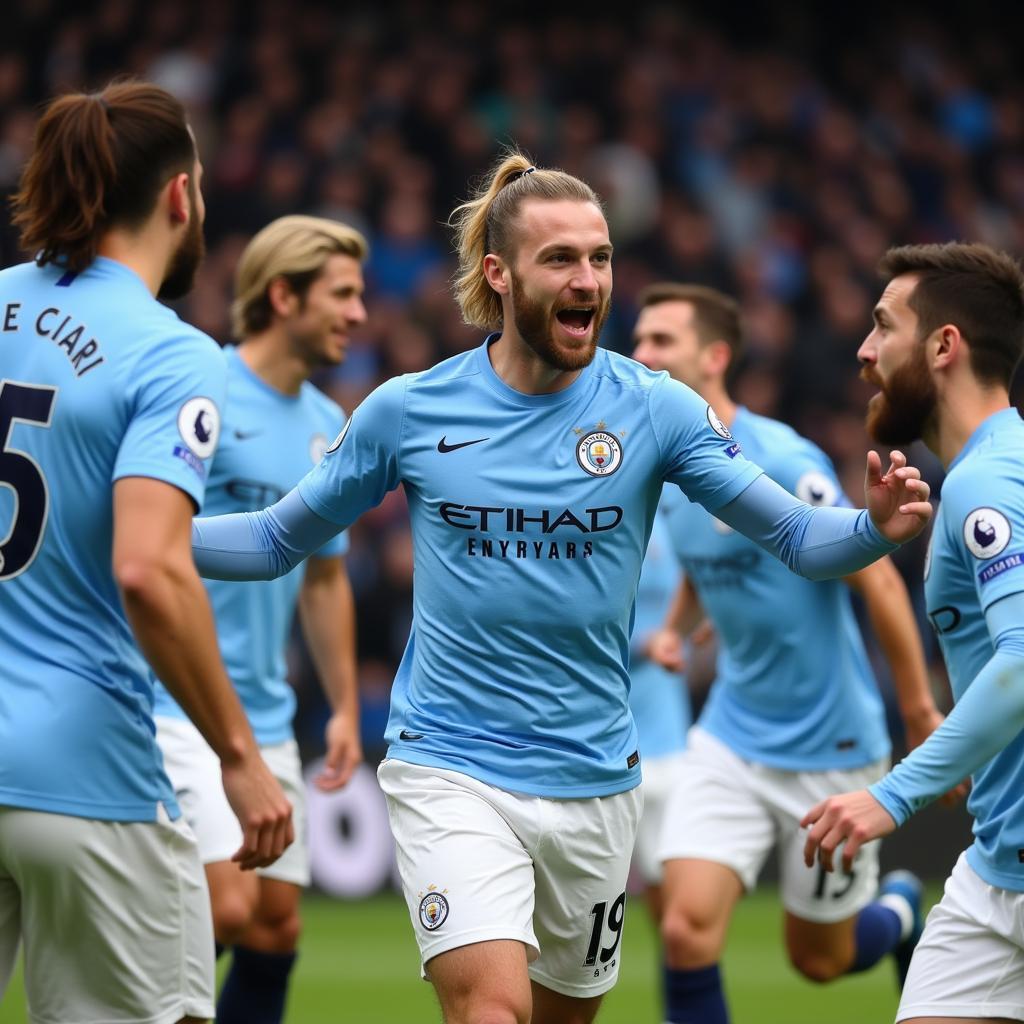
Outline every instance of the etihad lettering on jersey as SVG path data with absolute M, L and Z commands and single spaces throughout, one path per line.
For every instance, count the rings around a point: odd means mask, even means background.
M 575 538 L 613 531 L 622 521 L 623 509 L 617 506 L 592 507 L 576 511 L 566 508 L 561 510 L 465 505 L 444 501 L 439 508 L 439 514 L 448 525 L 474 534 L 466 537 L 466 554 L 470 557 L 509 559 L 562 560 L 589 559 L 594 553 L 594 541 Z M 544 534 L 548 539 L 493 538 L 479 535 L 489 533 L 530 534 Z M 550 536 L 557 533 L 557 540 Z
M 58 307 L 48 307 L 39 314 L 34 323 L 35 332 L 40 337 L 48 339 L 64 351 L 77 377 L 81 377 L 104 362 L 99 343 L 94 337 L 88 337 L 88 330 L 85 324 L 75 322 L 70 315 L 63 313 Z M 4 333 L 19 330 L 18 320 L 21 303 L 8 303 L 2 318 L 2 329 Z
M 462 505 L 444 501 L 439 508 L 440 516 L 451 526 L 466 530 L 478 530 L 482 532 L 503 531 L 514 533 L 540 532 L 548 535 L 560 529 L 574 529 L 582 534 L 608 532 L 620 524 L 624 511 L 618 506 L 587 508 L 579 516 L 567 508 L 560 511 L 541 509 L 534 513 L 522 508 L 514 508 Z M 540 526 L 539 532 L 532 529 L 534 525 Z

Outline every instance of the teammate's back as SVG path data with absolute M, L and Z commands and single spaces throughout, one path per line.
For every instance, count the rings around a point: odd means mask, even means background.
M 154 300 L 141 279 L 124 265 L 99 256 L 81 275 L 29 263 L 0 272 L 0 315 L 5 343 L 0 347 L 0 429 L 4 443 L 0 464 L 0 524 L 7 539 L 0 547 L 0 656 L 6 669 L 0 714 L 0 801 L 73 813 L 88 804 L 91 814 L 126 811 L 125 801 L 147 805 L 152 816 L 156 800 L 170 798 L 164 787 L 154 789 L 155 746 L 148 720 L 152 695 L 148 670 L 132 637 L 112 572 L 113 483 L 125 476 L 154 476 L 182 487 L 199 505 L 205 471 L 202 460 L 215 449 L 216 408 L 223 386 L 222 356 L 214 343 Z M 88 772 L 67 772 L 68 761 L 51 757 L 55 726 L 73 751 L 84 721 L 90 722 Z M 123 779 L 113 792 L 111 773 Z

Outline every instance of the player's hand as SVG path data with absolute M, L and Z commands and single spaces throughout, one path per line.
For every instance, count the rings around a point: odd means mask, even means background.
M 679 673 L 685 669 L 686 663 L 682 638 L 676 630 L 669 628 L 659 628 L 651 633 L 645 645 L 644 652 L 649 660 L 659 665 L 670 672 Z
M 295 839 L 291 805 L 278 782 L 270 772 L 255 747 L 252 754 L 236 763 L 222 765 L 222 779 L 226 796 L 242 828 L 243 838 L 241 847 L 231 858 L 244 871 L 272 864 Z
M 801 828 L 811 827 L 804 847 L 804 858 L 806 866 L 813 867 L 816 855 L 819 862 L 826 871 L 834 871 L 834 854 L 839 845 L 843 843 L 842 866 L 844 873 L 850 874 L 855 856 L 865 843 L 893 832 L 896 827 L 895 821 L 867 789 L 831 797 L 815 806 L 801 821 Z
M 345 786 L 350 780 L 356 768 L 363 759 L 358 718 L 337 711 L 328 722 L 325 732 L 326 750 L 323 770 L 315 777 L 315 783 L 320 790 L 327 792 L 337 790 Z
M 892 451 L 890 465 L 885 474 L 881 473 L 881 459 L 874 450 L 868 452 L 865 485 L 866 504 L 874 524 L 882 535 L 893 543 L 904 543 L 920 533 L 931 517 L 933 511 L 928 499 L 931 487 L 921 479 L 918 468 L 906 465 L 906 457 L 899 451 Z

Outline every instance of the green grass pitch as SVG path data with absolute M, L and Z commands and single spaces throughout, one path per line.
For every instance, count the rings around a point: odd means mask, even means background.
M 439 1024 L 440 1017 L 431 987 L 418 979 L 416 951 L 404 906 L 395 895 L 385 895 L 363 902 L 344 903 L 312 895 L 303 905 L 306 930 L 291 992 L 287 1022 L 293 1024 Z M 781 939 L 781 913 L 775 890 L 765 889 L 744 900 L 734 917 L 723 967 L 734 1024 L 889 1024 L 893 1019 L 897 1003 L 893 966 L 887 959 L 865 974 L 819 987 L 803 980 L 787 965 Z M 629 905 L 624 933 L 624 953 L 619 983 L 606 999 L 597 1024 L 659 1024 L 655 939 L 641 899 L 633 898 Z M 19 968 L 8 992 L 0 1006 L 0 1024 L 20 1024 L 26 1020 Z

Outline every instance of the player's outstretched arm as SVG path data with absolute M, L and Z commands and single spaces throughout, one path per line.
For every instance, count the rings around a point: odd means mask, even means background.
M 296 488 L 271 507 L 260 511 L 194 519 L 192 526 L 192 551 L 197 570 L 203 577 L 227 580 L 270 580 L 286 574 L 340 532 L 342 527 L 319 516 L 308 507 Z
M 874 524 L 880 533 L 891 542 L 901 544 L 915 537 L 924 529 L 932 514 L 932 509 L 928 500 L 930 491 L 929 484 L 921 479 L 918 468 L 907 465 L 903 452 L 893 451 L 890 456 L 890 464 L 886 472 L 882 474 L 880 457 L 876 451 L 868 451 L 865 484 L 866 504 Z
M 313 557 L 308 562 L 299 598 L 299 609 L 303 632 L 324 691 L 332 710 L 325 732 L 326 749 L 324 769 L 315 780 L 319 788 L 326 791 L 339 789 L 346 785 L 363 757 L 361 744 L 356 659 L 355 604 L 343 557 L 323 558 Z
M 830 870 L 835 848 L 846 839 L 842 860 L 847 871 L 860 844 L 887 833 L 990 760 L 1024 729 L 1024 591 L 1004 597 L 986 610 L 986 621 L 994 646 L 994 654 L 978 674 L 939 728 L 869 791 L 829 798 L 810 811 L 801 822 L 804 827 L 812 826 L 805 845 L 805 860 L 812 865 L 816 852 L 822 864 Z
M 192 500 L 179 488 L 151 478 L 125 477 L 114 483 L 113 570 L 133 633 L 153 669 L 188 714 L 222 762 L 225 789 L 243 829 L 243 844 L 234 857 L 246 870 L 272 863 L 294 839 L 290 803 L 263 762 L 243 711 L 220 660 L 212 615 L 206 593 L 192 563 L 190 543 Z

